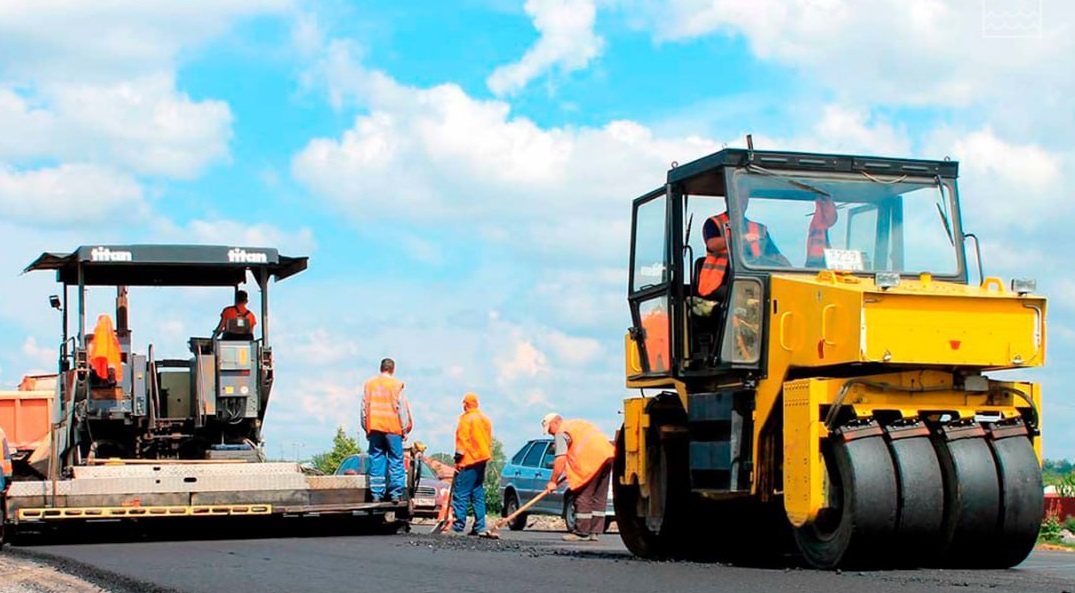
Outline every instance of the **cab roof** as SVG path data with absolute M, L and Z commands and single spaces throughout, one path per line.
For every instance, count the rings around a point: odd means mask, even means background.
M 721 195 L 725 167 L 745 167 L 749 165 L 770 169 L 796 171 L 866 173 L 870 175 L 905 175 L 913 177 L 938 177 L 954 179 L 958 176 L 958 162 L 949 160 L 927 160 L 857 155 L 757 150 L 743 148 L 727 148 L 681 165 L 675 165 L 667 172 L 667 183 L 683 183 L 687 185 L 687 192 L 694 194 Z
M 44 253 L 25 268 L 24 273 L 39 270 L 55 270 L 58 282 L 68 285 L 78 285 L 80 270 L 85 285 L 110 286 L 235 286 L 246 281 L 248 271 L 264 271 L 279 281 L 303 271 L 308 267 L 308 257 L 284 257 L 274 248 L 213 245 L 133 245 L 95 245 L 81 246 L 68 254 Z

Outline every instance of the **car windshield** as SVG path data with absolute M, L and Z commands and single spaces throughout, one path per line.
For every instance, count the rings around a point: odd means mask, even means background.
M 837 269 L 871 273 L 883 271 L 912 274 L 929 272 L 937 276 L 958 276 L 961 272 L 959 232 L 953 184 L 951 180 L 904 176 L 892 177 L 857 173 L 825 174 L 758 169 L 752 170 L 740 169 L 729 175 L 729 195 L 745 198 L 746 224 L 730 221 L 741 230 L 732 233 L 746 238 L 732 244 L 747 267 L 770 269 Z M 707 219 L 726 210 L 725 199 L 703 196 L 689 196 L 687 216 L 693 218 L 690 241 L 695 257 L 705 255 L 703 237 Z
M 435 473 L 429 465 L 423 462 L 419 464 L 420 473 L 420 477 L 426 479 L 438 479 Z

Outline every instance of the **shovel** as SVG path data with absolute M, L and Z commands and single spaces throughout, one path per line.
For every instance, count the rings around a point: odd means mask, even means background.
M 445 515 L 433 528 L 431 532 L 433 534 L 443 533 L 454 520 L 454 515 L 452 509 L 452 504 L 456 479 L 454 475 L 449 490 L 448 499 L 445 504 Z
M 543 498 L 550 493 L 548 490 L 543 490 L 527 503 L 509 515 L 494 522 L 492 529 L 489 531 L 494 531 L 498 530 L 509 523 L 520 515 L 526 511 Z

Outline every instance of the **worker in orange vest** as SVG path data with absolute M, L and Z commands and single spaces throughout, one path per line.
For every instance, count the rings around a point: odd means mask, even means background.
M 239 289 L 235 294 L 234 305 L 226 307 L 222 310 L 219 323 L 213 334 L 214 340 L 219 334 L 223 340 L 252 340 L 254 328 L 257 323 L 255 315 L 247 308 L 248 300 L 248 292 Z M 234 333 L 226 331 L 228 320 L 242 318 L 246 322 L 243 331 Z
M 726 297 L 726 287 L 724 280 L 729 258 L 727 235 L 730 225 L 730 215 L 726 211 L 706 219 L 702 230 L 707 252 L 699 278 L 698 295 L 707 298 L 722 300 Z M 791 263 L 781 253 L 771 238 L 766 225 L 747 219 L 745 214 L 750 198 L 743 194 L 740 198 L 740 211 L 743 216 L 741 237 L 744 257 L 751 262 L 766 258 L 764 265 L 775 265 L 791 267 Z
M 806 267 L 826 268 L 824 250 L 830 246 L 828 231 L 837 221 L 837 211 L 833 200 L 828 195 L 815 200 L 815 210 L 808 229 Z
M 413 429 L 410 407 L 404 394 L 404 383 L 394 376 L 396 365 L 392 359 L 386 358 L 380 362 L 380 374 L 366 381 L 361 407 L 361 425 L 368 439 L 370 464 L 369 485 L 373 502 L 381 502 L 387 495 L 392 502 L 400 502 L 405 491 L 406 477 L 403 450 L 403 440 Z
M 486 511 L 484 481 L 487 463 L 492 457 L 492 446 L 493 432 L 491 420 L 480 410 L 478 397 L 472 393 L 467 393 L 462 400 L 463 412 L 459 417 L 455 438 L 455 450 L 454 459 L 456 466 L 452 499 L 454 521 L 449 533 L 453 535 L 463 535 L 469 507 L 473 507 L 474 521 L 470 534 L 490 538 L 497 538 L 495 534 L 486 529 Z
M 604 527 L 606 506 L 612 466 L 615 450 L 609 438 L 590 422 L 579 419 L 563 419 L 558 413 L 549 413 L 542 419 L 542 428 L 545 433 L 554 436 L 555 458 L 552 476 L 545 489 L 549 494 L 557 489 L 561 476 L 566 473 L 568 487 L 574 495 L 576 518 L 575 532 L 567 534 L 562 538 L 566 541 L 597 541 Z

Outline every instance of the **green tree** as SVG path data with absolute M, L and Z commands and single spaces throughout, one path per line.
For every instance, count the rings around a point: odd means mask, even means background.
M 328 451 L 314 455 L 311 460 L 312 465 L 326 474 L 333 474 L 347 456 L 362 453 L 361 447 L 357 438 L 347 434 L 342 426 L 339 426 L 333 440 L 333 447 Z
M 441 452 L 431 454 L 429 457 L 441 463 L 449 465 L 454 466 L 454 459 L 452 454 Z
M 503 449 L 503 443 L 498 439 L 494 438 L 492 444 L 492 459 L 487 463 L 484 484 L 487 512 L 490 514 L 498 514 L 502 512 L 502 507 L 499 492 L 499 485 L 501 472 L 506 464 L 506 459 Z

